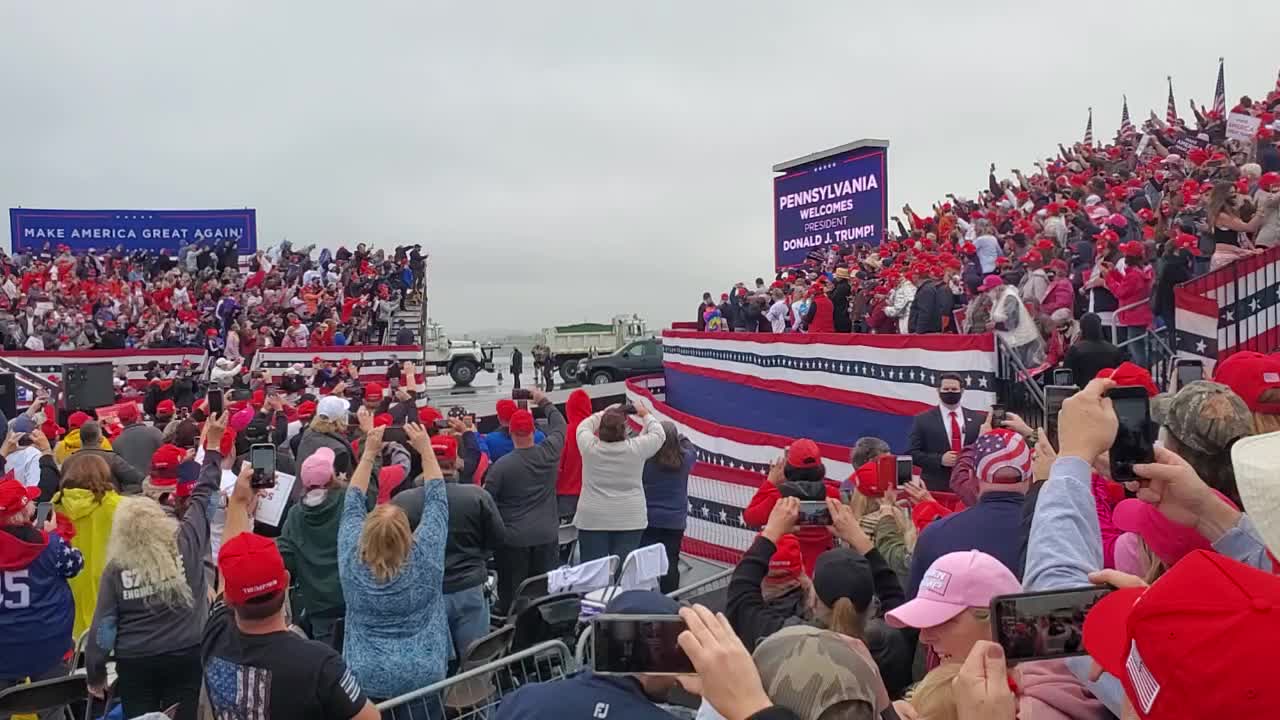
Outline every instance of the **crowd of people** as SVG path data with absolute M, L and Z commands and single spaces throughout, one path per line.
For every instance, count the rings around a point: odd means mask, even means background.
M 1258 119 L 1257 136 L 1246 142 L 1227 137 L 1227 118 L 1220 112 L 1195 110 L 1195 126 L 1152 118 L 1141 128 L 1127 127 L 1109 144 L 1077 143 L 1036 164 L 1035 171 L 1000 178 L 992 164 L 987 187 L 971 197 L 950 194 L 922 215 L 906 204 L 878 245 L 831 245 L 811 251 L 802 266 L 779 270 L 773 282 L 738 283 L 718 298 L 704 292 L 695 318 L 700 330 L 753 332 L 998 333 L 1031 370 L 1056 366 L 1083 331 L 1085 315 L 1097 315 L 1108 341 L 1123 344 L 1138 364 L 1146 364 L 1150 352 L 1147 332 L 1173 326 L 1173 287 L 1193 277 L 1280 244 L 1280 135 L 1276 130 L 1280 89 L 1257 101 L 1245 96 L 1229 111 Z
M 362 383 L 350 363 L 295 365 L 277 376 L 243 370 L 254 348 L 376 342 L 382 313 L 422 290 L 418 248 L 311 255 L 282 246 L 239 272 L 233 248 L 182 248 L 177 255 L 53 251 L 0 258 L 0 333 L 7 349 L 202 346 L 218 357 L 206 378 L 186 366 L 149 368 L 145 389 L 121 391 L 108 416 L 78 410 L 65 418 L 42 397 L 14 418 L 0 417 L 0 690 L 83 671 L 91 694 L 113 699 L 128 719 L 169 710 L 179 718 L 391 718 L 442 718 L 438 697 L 377 709 L 376 704 L 446 679 L 515 605 L 522 583 L 563 565 L 561 529 L 572 525 L 583 565 L 651 550 L 653 588 L 614 594 L 606 614 L 679 616 L 686 625 L 676 641 L 695 671 L 678 676 L 577 672 L 564 679 L 503 689 L 497 720 L 692 716 L 678 686 L 705 720 L 1144 718 L 1267 717 L 1280 701 L 1265 677 L 1269 639 L 1278 636 L 1280 505 L 1270 467 L 1280 447 L 1280 357 L 1240 352 L 1218 363 L 1212 376 L 1159 395 L 1140 342 L 1115 346 L 1169 320 L 1169 284 L 1272 245 L 1280 200 L 1280 157 L 1269 130 L 1280 93 L 1235 108 L 1261 118 L 1263 130 L 1248 148 L 1224 139 L 1224 117 L 1197 112 L 1198 128 L 1149 126 L 1101 149 L 1080 143 L 1028 176 L 997 180 L 974 201 L 952 196 L 924 218 L 904 208 L 907 223 L 877 247 L 827 248 L 773 282 L 702 299 L 701 328 L 761 332 L 999 332 L 1030 367 L 1065 364 L 1083 388 L 1063 403 L 1052 434 L 1017 417 L 964 410 L 960 378 L 940 375 L 937 406 L 915 418 L 908 443 L 915 479 L 900 486 L 883 480 L 891 444 L 874 436 L 852 442 L 851 477 L 832 478 L 816 442 L 792 440 L 741 514 L 758 533 L 732 571 L 722 612 L 675 602 L 695 450 L 674 424 L 660 421 L 642 403 L 596 409 L 586 391 L 574 390 L 562 411 L 537 389 L 497 403 L 497 429 L 483 434 L 465 409 L 429 407 L 414 365 L 391 363 L 382 381 Z M 1068 644 L 1078 655 L 1013 663 L 994 634 L 993 601 L 1007 594 L 1108 588 Z M 1114 479 L 1110 454 L 1120 428 L 1110 395 L 1116 388 L 1144 390 L 1158 439 L 1131 478 Z
M 401 338 L 387 337 L 392 317 L 407 301 L 422 297 L 426 258 L 419 245 L 400 246 L 390 253 L 358 244 L 354 251 L 341 247 L 336 251 L 295 248 L 287 241 L 253 255 L 243 272 L 234 240 L 219 244 L 183 245 L 176 252 L 127 251 L 123 246 L 77 254 L 64 245 L 0 255 L 0 347 L 5 350 L 60 351 L 92 349 L 201 348 L 214 357 L 249 360 L 258 348 L 280 347 L 300 348 L 413 342 L 411 334 Z

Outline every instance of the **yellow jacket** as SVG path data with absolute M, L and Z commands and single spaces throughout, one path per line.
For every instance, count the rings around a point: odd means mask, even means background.
M 53 452 L 56 463 L 60 466 L 68 457 L 82 447 L 79 427 L 69 431 L 64 438 L 55 445 Z M 104 450 L 111 451 L 112 447 L 108 439 L 104 436 L 101 440 L 99 447 Z
M 112 529 L 114 515 L 121 496 L 114 491 L 108 492 L 98 501 L 90 490 L 75 488 L 58 492 L 53 499 L 54 509 L 71 519 L 76 533 L 71 545 L 80 550 L 84 558 L 84 569 L 69 581 L 75 603 L 75 618 L 73 636 L 77 638 L 90 627 L 95 610 L 100 580 L 106 563 L 107 545 Z

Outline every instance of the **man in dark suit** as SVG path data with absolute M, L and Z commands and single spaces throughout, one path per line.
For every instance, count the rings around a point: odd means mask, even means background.
M 953 373 L 945 373 L 940 376 L 938 390 L 941 405 L 914 416 L 909 437 L 909 452 L 915 465 L 921 468 L 922 478 L 929 490 L 950 491 L 949 484 L 951 470 L 956 464 L 960 450 L 975 441 L 985 418 L 985 414 L 963 408 L 961 402 L 964 390 L 962 377 Z

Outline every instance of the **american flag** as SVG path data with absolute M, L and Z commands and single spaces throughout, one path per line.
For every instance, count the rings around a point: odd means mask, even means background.
M 1006 483 L 1020 482 L 1030 471 L 1032 459 L 1031 449 L 1021 435 L 1011 430 L 1001 428 L 991 431 L 980 436 L 973 446 L 976 463 L 976 474 L 981 482 L 998 482 L 994 479 L 997 471 L 1007 468 L 1017 468 L 1021 473 L 1018 479 L 1001 479 Z
M 1176 127 L 1178 118 L 1174 95 L 1172 88 L 1171 76 L 1168 76 L 1168 97 L 1166 115 L 1166 124 L 1171 128 Z
M 1136 133 L 1132 123 L 1127 104 L 1127 96 L 1123 96 L 1122 115 L 1119 132 L 1122 137 Z
M 1225 117 L 1226 111 L 1226 105 L 1224 75 L 1224 58 L 1220 57 L 1220 60 L 1214 96 L 1212 112 L 1219 118 Z
M 1083 141 L 1083 145 L 1092 147 L 1093 143 L 1093 132 L 1092 113 L 1092 109 L 1089 107 L 1089 114 Z
M 219 720 L 268 720 L 270 716 L 271 671 L 267 669 L 237 664 L 220 657 L 213 657 L 208 663 L 206 669 L 206 688 L 215 718 Z
M 1134 641 L 1131 641 L 1131 647 L 1126 663 L 1126 669 L 1136 697 L 1139 702 L 1139 709 L 1144 715 L 1149 713 L 1161 689 L 1160 684 L 1145 665 Z

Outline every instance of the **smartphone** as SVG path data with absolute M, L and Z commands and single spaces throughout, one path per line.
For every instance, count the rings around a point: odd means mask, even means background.
M 889 488 L 898 484 L 898 464 L 896 456 L 888 454 L 879 456 L 876 460 L 877 477 L 876 490 L 882 496 Z
M 1112 480 L 1123 482 L 1138 479 L 1132 469 L 1135 464 L 1154 462 L 1154 442 L 1156 438 L 1156 429 L 1151 420 L 1149 399 L 1146 389 L 1140 386 L 1124 386 L 1114 388 L 1108 393 L 1119 422 L 1115 440 L 1109 452 Z
M 522 400 L 526 401 L 531 400 L 533 396 L 531 390 L 526 388 L 512 389 L 512 400 Z
M 1036 592 L 997 596 L 991 600 L 991 620 L 993 640 L 1001 645 L 1010 663 L 1034 660 L 1062 658 L 1086 654 L 1083 644 L 1083 626 L 1088 613 L 1097 602 L 1111 592 L 1112 588 L 1091 586 L 1072 590 Z
M 993 404 L 991 411 L 990 426 L 994 429 L 1002 428 L 1006 418 L 1006 410 L 1004 404 Z
M 695 673 L 691 662 L 679 646 L 676 638 L 687 628 L 684 622 L 678 615 L 633 615 L 601 614 L 592 618 L 592 671 L 601 674 L 637 674 L 670 675 Z
M 898 488 L 912 481 L 913 476 L 913 462 L 911 456 L 898 456 L 896 459 L 895 470 L 895 481 Z
M 53 512 L 53 505 L 49 502 L 40 502 L 37 507 L 37 511 L 34 523 L 34 527 L 41 530 L 51 516 Z
M 814 501 L 804 500 L 799 503 L 800 507 L 796 525 L 803 526 L 828 526 L 832 524 L 832 519 L 825 500 Z
M 1056 386 L 1070 386 L 1075 385 L 1075 382 L 1072 369 L 1066 368 L 1058 368 L 1053 370 L 1052 375 L 1052 384 Z
M 1045 428 L 1048 438 L 1055 451 L 1058 447 L 1058 416 L 1064 401 L 1076 393 L 1080 389 L 1073 385 L 1051 385 L 1045 387 Z
M 1175 363 L 1176 388 L 1179 390 L 1188 384 L 1204 379 L 1204 370 L 1203 361 L 1194 359 L 1178 359 Z
M 209 389 L 207 396 L 209 415 L 212 416 L 221 413 L 224 408 L 224 398 L 222 390 L 218 389 Z
M 408 437 L 403 426 L 395 425 L 384 427 L 383 436 L 384 442 L 394 442 L 399 443 L 407 447 L 409 442 Z
M 253 473 L 251 480 L 251 488 L 256 490 L 274 488 L 276 484 L 275 474 L 276 470 L 276 447 L 269 443 L 260 443 L 251 445 L 250 452 L 250 462 Z

